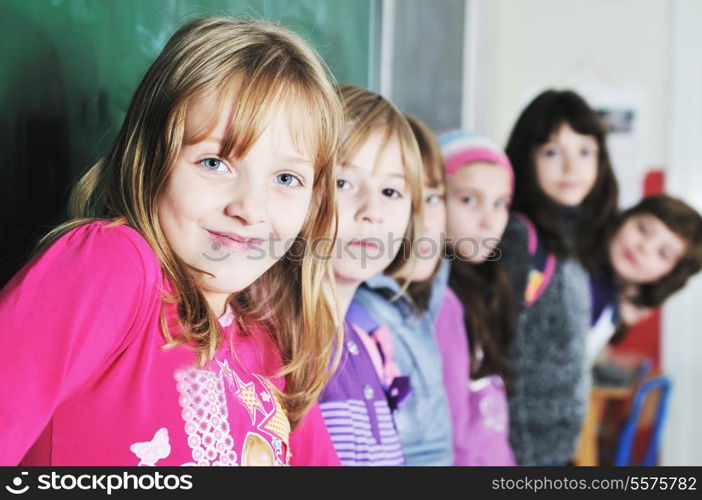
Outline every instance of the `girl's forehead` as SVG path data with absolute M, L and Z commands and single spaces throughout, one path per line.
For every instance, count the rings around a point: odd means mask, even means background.
M 402 153 L 400 141 L 395 135 L 388 135 L 387 131 L 381 129 L 373 132 L 365 139 L 352 157 L 344 161 L 343 165 L 366 171 L 375 175 L 392 175 L 405 177 L 405 171 L 402 159 Z
M 654 229 L 648 236 L 657 238 L 663 243 L 669 245 L 672 249 L 681 253 L 685 250 L 687 243 L 685 239 L 674 231 L 661 219 L 653 214 L 645 213 L 639 213 L 631 216 L 625 221 L 633 225 L 639 222 L 644 222 Z
M 199 139 L 205 136 L 215 136 L 223 138 L 228 128 L 232 112 L 233 112 L 231 99 L 220 100 L 214 95 L 197 96 L 187 103 L 185 123 L 185 142 L 198 142 Z
M 582 134 L 578 132 L 567 122 L 563 122 L 554 128 L 549 136 L 548 141 L 580 141 L 597 142 L 597 139 L 594 135 Z
M 648 213 L 635 213 L 628 217 L 626 221 L 631 223 L 640 222 L 645 222 L 654 227 L 659 228 L 663 227 L 667 228 L 667 225 L 658 217 L 652 214 Z
M 446 180 L 450 187 L 458 186 L 471 185 L 488 187 L 505 188 L 511 191 L 511 179 L 510 174 L 505 167 L 487 162 L 474 162 L 461 167 L 452 175 Z

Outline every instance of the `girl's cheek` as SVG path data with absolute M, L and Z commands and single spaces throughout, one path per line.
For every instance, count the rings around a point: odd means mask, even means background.
M 282 234 L 298 234 L 305 220 L 312 202 L 311 197 L 304 193 L 299 193 L 292 196 L 277 196 L 272 199 L 269 207 L 271 210 L 271 225 L 278 229 L 277 233 Z
M 446 211 L 445 207 L 440 204 L 436 204 L 438 205 L 431 206 L 424 210 L 427 215 L 425 217 L 427 223 L 426 225 L 431 228 L 435 228 L 436 231 L 442 231 L 445 229 L 446 221 Z

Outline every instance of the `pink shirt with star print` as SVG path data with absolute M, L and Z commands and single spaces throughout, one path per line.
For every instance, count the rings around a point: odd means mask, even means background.
M 68 232 L 25 267 L 0 292 L 0 416 L 0 465 L 160 465 L 339 465 L 318 407 L 314 406 L 292 434 L 284 411 L 271 389 L 284 390 L 284 379 L 271 377 L 281 366 L 280 356 L 274 345 L 262 331 L 254 328 L 252 336 L 242 336 L 228 314 L 219 319 L 226 339 L 214 360 L 204 367 L 195 366 L 193 349 L 182 345 L 165 351 L 159 316 L 165 282 L 156 256 L 139 233 L 125 225 L 111 225 L 99 220 Z

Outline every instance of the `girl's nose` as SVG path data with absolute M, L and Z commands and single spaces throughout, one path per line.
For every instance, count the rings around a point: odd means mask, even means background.
M 250 225 L 265 222 L 266 216 L 266 201 L 268 197 L 266 191 L 265 183 L 260 180 L 250 178 L 246 180 L 242 178 L 242 182 L 239 182 L 230 202 L 225 209 L 228 216 L 238 219 L 243 225 Z
M 384 220 L 382 212 L 382 208 L 380 202 L 379 195 L 370 192 L 362 195 L 363 197 L 358 212 L 358 216 L 362 221 L 372 223 L 380 223 Z

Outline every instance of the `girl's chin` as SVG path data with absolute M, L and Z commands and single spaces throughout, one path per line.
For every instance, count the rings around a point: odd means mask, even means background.
M 335 267 L 334 272 L 337 283 L 352 284 L 357 284 L 359 285 L 365 281 L 383 272 L 385 268 L 373 269 L 375 268 L 362 268 L 341 266 L 339 267 Z
M 641 281 L 640 276 L 628 269 L 621 268 L 617 269 L 615 266 L 614 272 L 618 280 L 628 284 L 635 285 L 639 285 L 645 283 Z
M 457 258 L 458 259 L 456 260 L 470 264 L 474 264 L 475 265 L 483 263 L 486 260 L 481 256 L 471 256 L 467 257 L 465 256 L 461 256 Z

